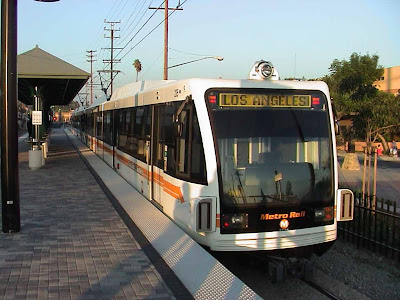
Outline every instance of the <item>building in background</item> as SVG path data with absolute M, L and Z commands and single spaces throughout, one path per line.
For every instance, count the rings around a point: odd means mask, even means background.
M 374 86 L 379 90 L 397 95 L 400 93 L 400 66 L 396 66 L 394 67 L 384 68 L 384 73 L 380 79 L 374 83 Z

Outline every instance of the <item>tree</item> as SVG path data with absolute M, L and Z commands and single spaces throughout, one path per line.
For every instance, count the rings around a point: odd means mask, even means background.
M 385 149 L 388 145 L 384 140 L 383 136 L 391 129 L 399 125 L 400 113 L 400 103 L 393 95 L 378 91 L 373 83 L 381 77 L 383 73 L 383 67 L 378 64 L 379 57 L 376 55 L 360 55 L 354 52 L 348 61 L 344 60 L 340 61 L 335 58 L 330 67 L 330 74 L 323 79 L 329 86 L 337 111 L 339 111 L 339 117 L 346 115 L 351 117 L 353 124 L 351 131 L 346 133 L 352 138 L 359 138 L 365 141 L 369 149 L 378 138 L 382 139 Z
M 136 81 L 137 83 L 138 77 L 139 71 L 140 73 L 142 69 L 142 65 L 139 59 L 135 59 L 134 63 L 133 64 L 135 68 L 137 73 L 136 76 Z

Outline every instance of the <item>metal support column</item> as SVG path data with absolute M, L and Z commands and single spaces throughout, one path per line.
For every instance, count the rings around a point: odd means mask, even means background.
M 17 104 L 17 66 L 16 62 L 17 58 L 17 0 L 1 0 L 1 86 L 0 90 L 1 96 L 1 179 L 2 201 L 2 229 L 4 233 L 20 232 L 20 212 L 18 158 Z

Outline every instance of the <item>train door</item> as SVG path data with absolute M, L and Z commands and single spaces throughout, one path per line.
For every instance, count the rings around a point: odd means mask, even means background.
M 103 159 L 103 147 L 102 143 L 103 137 L 103 119 L 102 112 L 99 112 L 95 114 L 95 131 L 94 129 L 95 136 L 95 140 L 94 138 L 95 143 L 94 148 L 95 152 L 99 157 Z
M 163 169 L 162 170 L 163 159 L 163 144 L 161 138 L 161 126 L 162 106 L 153 106 L 152 121 L 152 127 L 151 152 L 151 162 L 149 165 L 150 169 L 149 172 L 151 175 L 150 182 L 150 186 L 151 200 L 162 206 L 161 195 L 162 195 Z
M 112 113 L 112 134 L 111 138 L 112 152 L 112 166 L 115 170 L 116 168 L 116 161 L 115 157 L 117 149 L 116 147 L 117 143 L 117 127 L 119 123 L 118 121 L 119 115 L 117 111 L 114 110 L 110 113 Z

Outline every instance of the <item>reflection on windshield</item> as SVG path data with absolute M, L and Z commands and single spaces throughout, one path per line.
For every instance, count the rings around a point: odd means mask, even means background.
M 219 154 L 223 187 L 223 204 L 230 206 L 239 206 L 259 204 L 264 204 L 269 206 L 294 205 L 332 200 L 333 191 L 332 186 L 332 163 L 331 146 L 329 140 L 328 119 L 325 111 L 265 110 L 243 110 L 241 111 L 214 111 L 214 118 Z

